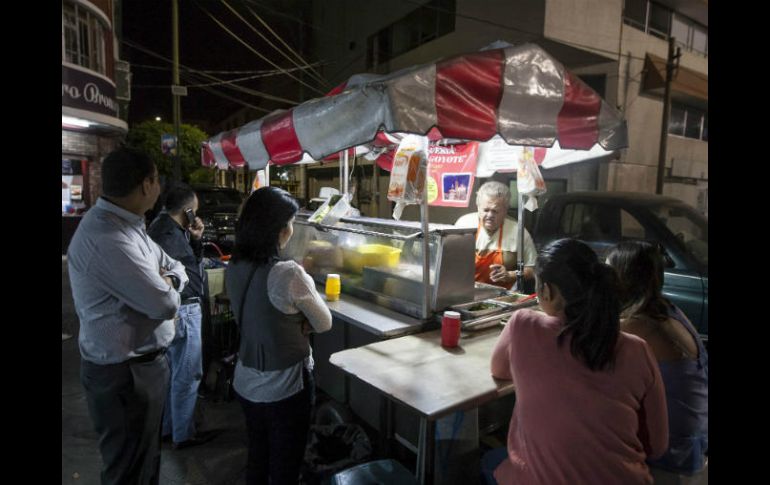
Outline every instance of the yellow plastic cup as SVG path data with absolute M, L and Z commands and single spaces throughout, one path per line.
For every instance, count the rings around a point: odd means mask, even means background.
M 341 289 L 340 277 L 339 274 L 328 274 L 327 276 L 325 288 L 325 293 L 328 301 L 335 301 L 339 300 Z

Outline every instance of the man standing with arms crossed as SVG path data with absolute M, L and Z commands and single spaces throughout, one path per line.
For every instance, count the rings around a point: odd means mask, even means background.
M 152 161 L 143 153 L 127 148 L 120 148 L 107 155 L 102 164 L 102 195 L 83 218 L 69 246 L 68 259 L 69 274 L 75 307 L 80 321 L 79 347 L 81 355 L 81 381 L 84 387 L 90 415 L 97 433 L 103 462 L 101 484 L 158 484 L 160 472 L 160 426 L 169 383 L 169 367 L 164 354 L 174 335 L 174 320 L 181 303 L 180 294 L 188 280 L 183 264 L 169 257 L 146 233 L 144 213 L 153 207 L 160 193 L 158 172 Z

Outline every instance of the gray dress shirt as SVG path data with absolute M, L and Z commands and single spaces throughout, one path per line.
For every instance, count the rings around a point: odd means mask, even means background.
M 183 264 L 169 257 L 146 233 L 144 218 L 121 208 L 100 197 L 82 219 L 71 241 L 68 252 L 68 269 L 75 307 L 80 321 L 79 347 L 83 359 L 98 364 L 115 364 L 143 354 L 166 348 L 174 337 L 174 319 L 181 302 L 180 293 L 188 280 Z M 178 289 L 171 288 L 162 277 L 166 275 L 175 275 L 181 283 Z

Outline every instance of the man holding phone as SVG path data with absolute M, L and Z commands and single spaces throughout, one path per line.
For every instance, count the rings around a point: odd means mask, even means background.
M 198 387 L 203 376 L 201 329 L 205 279 L 202 264 L 202 246 L 201 239 L 204 229 L 203 221 L 195 215 L 198 208 L 198 198 L 190 186 L 180 183 L 171 183 L 165 192 L 163 209 L 147 230 L 150 237 L 170 255 L 184 265 L 189 282 L 181 293 L 182 301 L 177 317 L 175 334 L 166 354 L 171 371 L 171 381 L 163 419 L 162 436 L 171 436 L 174 448 L 179 449 L 207 442 L 213 436 L 196 432 L 194 418 Z

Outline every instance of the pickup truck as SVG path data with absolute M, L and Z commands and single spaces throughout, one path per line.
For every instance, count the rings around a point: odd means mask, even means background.
M 645 240 L 658 243 L 663 247 L 666 263 L 663 294 L 683 310 L 707 343 L 708 336 L 708 220 L 693 208 L 678 199 L 652 194 L 616 192 L 572 192 L 552 195 L 536 213 L 533 235 L 535 245 L 539 249 L 549 242 L 560 238 L 571 237 L 584 241 L 604 260 L 612 246 L 623 240 Z

